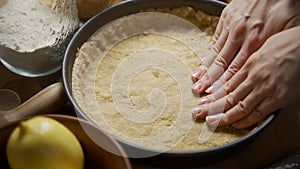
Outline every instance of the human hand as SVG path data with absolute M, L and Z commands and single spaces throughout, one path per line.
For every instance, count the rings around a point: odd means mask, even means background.
M 300 80 L 299 76 L 300 72 L 300 43 L 299 39 L 300 31 L 300 26 L 299 26 L 283 31 L 272 36 L 266 41 L 262 47 L 249 58 L 241 69 L 225 84 L 212 94 L 206 96 L 201 99 L 199 106 L 193 110 L 195 118 L 206 118 L 207 125 L 216 126 L 222 126 L 230 124 L 237 128 L 244 128 L 252 125 L 262 120 L 272 112 L 287 105 L 300 98 Z
M 300 24 L 300 0 L 286 0 L 282 1 L 278 0 L 233 0 L 223 11 L 214 36 L 209 49 L 201 60 L 202 64 L 192 75 L 193 80 L 197 81 L 192 88 L 193 92 L 197 94 L 208 93 L 215 91 L 233 76 L 243 65 L 252 53 L 259 49 L 266 40 L 272 35 L 281 31 L 295 26 Z

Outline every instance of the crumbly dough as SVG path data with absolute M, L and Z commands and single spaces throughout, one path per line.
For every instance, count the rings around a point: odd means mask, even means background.
M 173 9 L 150 9 L 146 11 L 157 11 L 171 13 L 189 20 L 201 29 L 200 31 L 188 30 L 174 32 L 175 28 L 164 30 L 164 33 L 146 32 L 129 36 L 116 34 L 115 27 L 104 29 L 96 34 L 79 49 L 74 65 L 72 77 L 72 84 L 73 94 L 80 107 L 92 121 L 113 135 L 132 143 L 151 148 L 160 150 L 191 151 L 215 147 L 231 142 L 249 133 L 249 130 L 238 130 L 228 126 L 215 129 L 208 128 L 203 120 L 193 120 L 190 110 L 197 104 L 199 98 L 193 95 L 191 91 L 192 82 L 190 77 L 192 72 L 200 63 L 199 58 L 207 48 L 217 22 L 218 18 L 204 14 L 202 11 L 195 11 L 189 7 L 184 7 Z M 124 40 L 109 43 L 107 39 L 113 39 L 118 36 Z M 187 44 L 197 44 L 195 48 Z M 109 47 L 108 51 L 102 46 Z

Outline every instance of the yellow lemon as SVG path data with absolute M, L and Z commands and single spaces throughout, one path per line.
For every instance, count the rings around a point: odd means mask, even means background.
M 22 122 L 19 126 L 15 128 L 9 138 L 6 149 L 7 157 L 9 164 L 12 169 L 82 169 L 84 164 L 84 156 L 82 148 L 78 140 L 72 132 L 61 123 L 51 118 L 39 116 L 37 116 Z

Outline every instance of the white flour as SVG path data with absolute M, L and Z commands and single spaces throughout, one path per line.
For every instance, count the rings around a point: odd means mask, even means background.
M 55 46 L 67 35 L 70 30 L 71 21 L 68 17 L 61 14 L 54 13 L 50 6 L 47 5 L 38 0 L 8 0 L 6 4 L 0 7 L 0 46 L 4 46 L 11 49 L 15 50 L 19 52 L 32 52 L 38 49 L 42 48 Z

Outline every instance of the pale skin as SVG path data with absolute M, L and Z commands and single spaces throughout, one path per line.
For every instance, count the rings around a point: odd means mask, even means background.
M 199 106 L 192 110 L 195 118 L 206 118 L 207 124 L 215 126 L 222 126 L 231 124 L 237 128 L 244 128 L 252 125 L 262 120 L 272 112 L 287 105 L 296 100 L 300 93 L 298 89 L 300 82 L 298 75 L 300 72 L 300 43 L 299 39 L 300 31 L 300 12 L 300 1 L 294 0 L 287 0 L 283 1 L 277 0 L 237 0 L 231 2 L 224 10 L 222 14 L 209 50 L 202 60 L 202 65 L 192 75 L 193 80 L 196 81 L 193 87 L 193 92 L 197 94 L 208 93 L 208 95 L 200 99 Z

